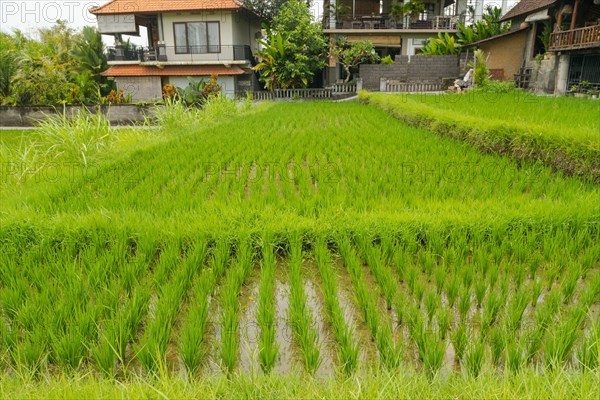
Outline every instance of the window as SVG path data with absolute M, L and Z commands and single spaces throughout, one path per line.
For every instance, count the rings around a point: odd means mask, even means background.
M 174 23 L 175 53 L 190 53 L 194 54 L 211 53 L 220 53 L 220 22 L 190 22 L 186 23 Z

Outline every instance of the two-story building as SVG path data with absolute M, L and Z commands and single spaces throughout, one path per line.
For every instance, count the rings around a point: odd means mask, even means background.
M 511 29 L 506 33 L 477 42 L 472 45 L 482 49 L 488 57 L 488 67 L 496 71 L 495 75 L 500 79 L 515 80 L 519 86 L 540 92 L 563 94 L 585 81 L 592 88 L 600 89 L 600 0 L 522 0 L 503 16 L 502 21 L 511 21 Z
M 261 36 L 261 22 L 259 17 L 244 7 L 241 0 L 113 0 L 89 11 L 97 17 L 98 31 L 106 35 L 115 35 L 115 46 L 107 49 L 110 68 L 102 74 L 116 79 L 117 87 L 131 94 L 134 101 L 151 101 L 161 99 L 163 85 L 170 84 L 182 87 L 188 86 L 188 76 L 197 81 L 201 79 L 207 80 L 211 75 L 216 75 L 224 93 L 232 97 L 236 92 L 254 89 L 257 84 L 252 66 L 254 62 L 253 54 L 258 48 L 257 38 Z M 140 35 L 140 27 L 146 27 L 148 47 L 129 46 L 123 39 L 123 35 Z
M 349 41 L 371 40 L 380 56 L 390 56 L 402 55 L 411 56 L 417 54 L 424 45 L 427 39 L 438 36 L 438 33 L 448 32 L 453 34 L 458 32 L 457 24 L 465 21 L 468 0 L 422 0 L 424 11 L 417 16 L 393 14 L 393 0 L 324 0 L 324 6 L 325 10 L 334 9 L 325 13 L 323 23 L 325 33 L 329 35 L 332 41 L 339 36 L 347 37 Z M 341 77 L 341 70 L 334 59 L 330 59 L 327 75 L 327 83 L 332 83 Z

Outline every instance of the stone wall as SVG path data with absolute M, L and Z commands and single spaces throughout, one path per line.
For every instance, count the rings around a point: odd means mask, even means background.
M 451 56 L 395 56 L 395 64 L 390 65 L 376 64 L 364 64 L 360 66 L 360 77 L 363 81 L 363 87 L 368 90 L 375 91 L 379 91 L 381 78 L 384 78 L 401 82 L 430 82 L 441 83 L 447 80 L 452 80 L 464 76 L 466 65 L 466 56 Z
M 554 93 L 556 81 L 556 72 L 558 68 L 559 61 L 559 57 L 551 53 L 545 56 L 543 60 L 529 60 L 525 66 L 532 69 L 529 85 L 530 90 L 537 93 Z
M 29 127 L 34 126 L 40 121 L 51 115 L 63 114 L 63 110 L 68 117 L 74 115 L 83 108 L 79 106 L 54 107 L 16 106 L 0 106 L 0 127 Z M 144 122 L 145 115 L 152 117 L 154 113 L 152 106 L 147 106 L 126 104 L 122 105 L 100 106 L 101 112 L 107 116 L 112 125 L 126 125 Z M 92 113 L 97 113 L 99 106 L 88 106 L 87 109 Z

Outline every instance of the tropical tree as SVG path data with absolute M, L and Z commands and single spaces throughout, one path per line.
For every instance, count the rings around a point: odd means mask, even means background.
M 84 73 L 95 82 L 97 86 L 94 91 L 97 94 L 99 90 L 102 96 L 107 95 L 114 87 L 107 78 L 100 74 L 108 68 L 107 58 L 104 45 L 101 34 L 93 27 L 85 26 L 82 31 L 80 37 L 76 40 L 72 54 L 79 67 L 78 69 L 80 73 Z
M 301 74 L 301 79 L 296 81 L 303 84 L 300 86 L 306 86 L 312 82 L 314 74 L 326 66 L 325 60 L 327 44 L 326 38 L 323 32 L 321 24 L 313 20 L 310 9 L 306 1 L 302 0 L 288 0 L 281 8 L 271 24 L 271 30 L 277 34 L 285 35 L 286 40 L 287 56 L 290 64 L 296 67 L 297 73 Z
M 346 73 L 345 82 L 349 82 L 351 75 L 351 70 L 364 63 L 375 63 L 379 62 L 380 58 L 377 53 L 376 53 L 372 42 L 368 40 L 350 42 L 344 37 L 338 37 L 330 46 L 330 56 L 336 57 L 338 61 L 343 67 Z
M 258 41 L 264 48 L 257 53 L 259 63 L 253 68 L 260 73 L 260 79 L 268 90 L 302 87 L 306 87 L 313 72 L 309 70 L 304 58 L 293 53 L 295 47 L 290 44 L 287 35 L 280 33 L 275 33 L 268 29 L 267 39 Z
M 17 71 L 18 67 L 17 57 L 18 49 L 17 40 L 11 36 L 0 32 L 0 104 L 5 104 L 14 102 L 16 99 L 12 98 L 13 90 L 13 86 L 12 82 Z

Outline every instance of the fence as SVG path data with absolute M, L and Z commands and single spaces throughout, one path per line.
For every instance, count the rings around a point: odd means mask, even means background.
M 331 99 L 345 97 L 353 95 L 359 90 L 361 89 L 361 83 L 357 82 L 356 84 L 335 84 L 327 88 L 307 89 L 278 89 L 271 91 L 238 91 L 236 97 L 241 98 L 246 97 L 247 93 L 251 93 L 253 100 L 263 101 L 266 100 L 291 99 Z
M 437 82 L 392 82 L 386 79 L 382 87 L 383 91 L 388 92 L 430 92 L 446 90 L 448 87 L 448 85 L 443 83 Z

